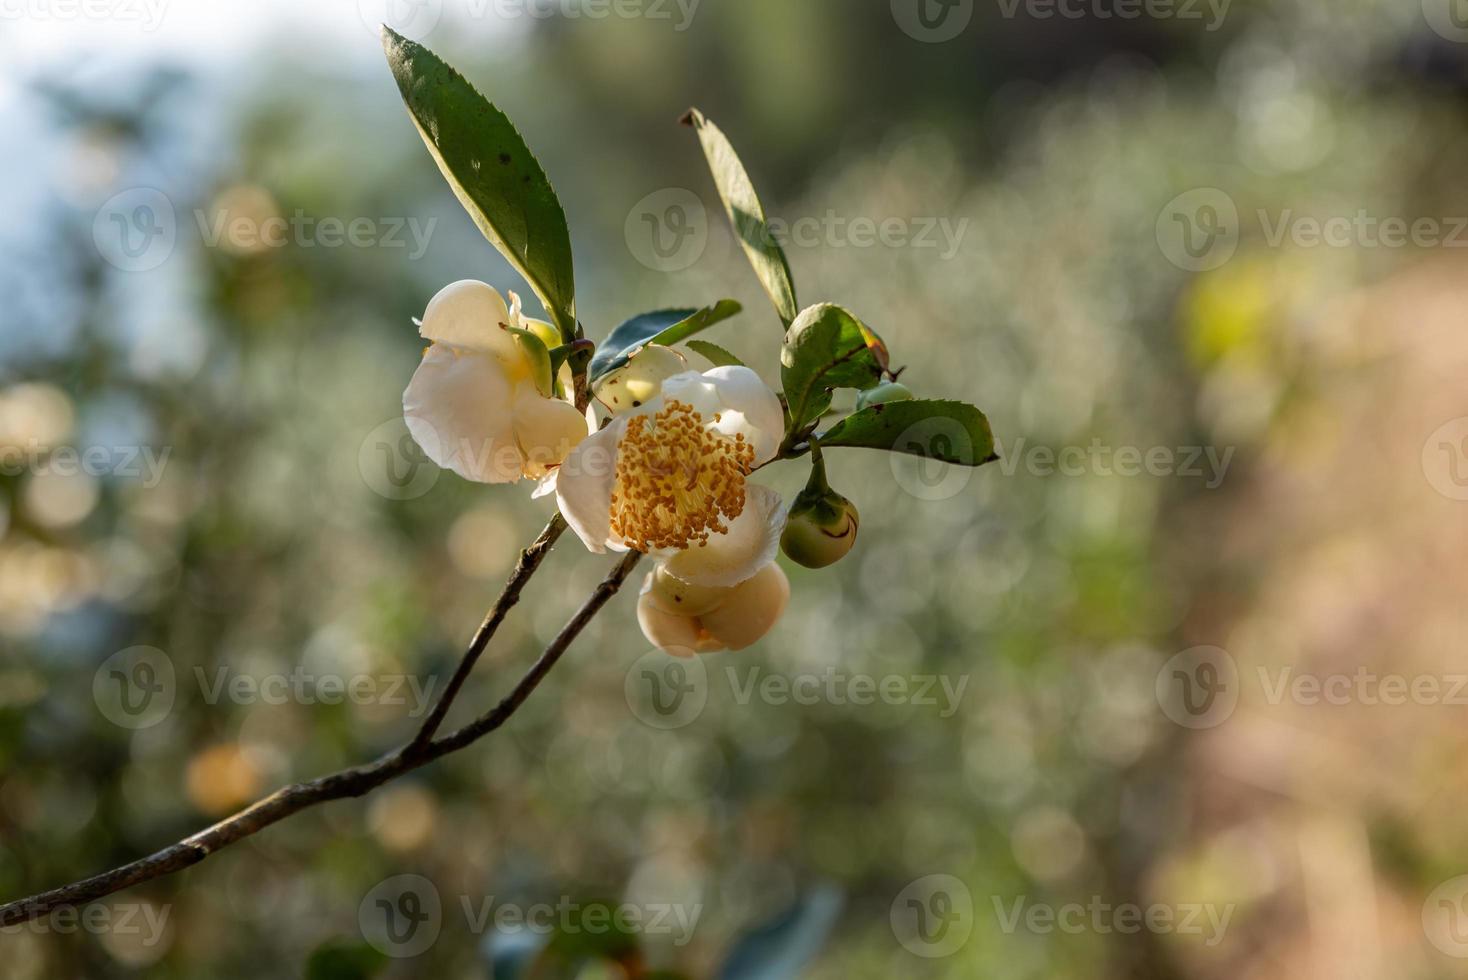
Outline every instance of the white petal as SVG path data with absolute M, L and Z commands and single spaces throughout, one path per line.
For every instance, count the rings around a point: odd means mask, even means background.
M 745 506 L 739 517 L 730 522 L 727 533 L 712 535 L 706 544 L 695 545 L 669 558 L 666 563 L 667 572 L 693 585 L 730 587 L 747 580 L 775 559 L 786 518 L 786 510 L 778 493 L 766 487 L 751 484 L 746 486 Z
M 704 374 L 714 384 L 725 409 L 719 430 L 730 436 L 742 431 L 756 450 L 755 465 L 762 465 L 775 457 L 783 437 L 784 414 L 777 394 L 750 368 L 736 365 L 716 367 Z
M 540 480 L 536 488 L 532 493 L 532 499 L 539 499 L 556 493 L 559 469 L 555 469 L 543 476 Z
M 542 396 L 531 381 L 519 385 L 513 409 L 514 434 L 518 446 L 526 460 L 526 476 L 539 478 L 561 463 L 575 446 L 588 436 L 587 420 L 583 414 L 567 401 Z
M 665 379 L 662 384 L 662 402 L 676 400 L 688 405 L 708 419 L 722 410 L 723 404 L 719 397 L 714 383 L 699 372 L 685 371 Z
M 698 618 L 701 635 L 709 637 L 722 647 L 737 651 L 747 648 L 766 635 L 782 616 L 790 596 L 790 585 L 787 577 L 778 564 L 770 563 L 752 578 L 738 586 L 721 606 Z
M 560 509 L 568 524 L 591 552 L 604 553 L 608 546 L 617 544 L 611 540 L 610 521 L 611 499 L 614 485 L 618 443 L 626 431 L 626 419 L 617 419 L 600 431 L 590 435 L 571 451 L 559 471 L 557 479 L 557 496 Z
M 742 433 L 755 450 L 755 466 L 762 465 L 775 457 L 783 437 L 784 415 L 777 395 L 752 369 L 741 366 L 720 366 L 696 376 L 686 373 L 667 380 L 663 387 L 664 398 L 687 402 L 709 420 L 718 414 L 719 422 L 709 422 L 713 429 L 731 437 Z
M 638 602 L 637 613 L 639 624 L 646 639 L 655 646 L 671 655 L 686 658 L 698 653 L 709 653 L 724 650 L 725 646 L 704 632 L 696 618 L 667 613 L 653 605 L 644 585 L 644 593 Z
M 492 352 L 517 362 L 521 356 L 511 337 L 501 326 L 511 321 L 510 313 L 503 298 L 491 285 L 474 280 L 461 280 L 445 287 L 428 303 L 419 332 L 426 339 L 467 349 Z
M 405 422 L 418 444 L 437 465 L 454 471 L 466 479 L 484 483 L 512 483 L 520 479 L 525 461 L 514 439 L 512 427 L 512 390 L 501 363 L 491 354 L 436 343 L 428 350 L 403 395 Z

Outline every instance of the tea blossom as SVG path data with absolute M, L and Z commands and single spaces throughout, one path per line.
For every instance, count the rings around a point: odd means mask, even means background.
M 764 566 L 752 577 L 732 588 L 710 588 L 690 585 L 669 574 L 664 566 L 646 576 L 637 610 L 639 623 L 648 641 L 674 656 L 742 650 L 760 640 L 780 618 L 790 598 L 790 582 L 778 564 L 771 563 Z
M 591 429 L 588 419 L 568 398 L 557 397 L 543 348 L 558 341 L 550 324 L 522 316 L 519 297 L 512 292 L 509 305 L 491 285 L 466 279 L 443 288 L 429 304 L 420 325 L 420 334 L 431 343 L 402 397 L 408 431 L 431 460 L 465 478 L 480 483 L 513 483 L 523 478 L 540 479 L 550 476 Z M 515 332 L 527 331 L 539 339 L 531 341 Z M 534 356 L 537 343 L 542 348 L 540 360 Z
M 640 550 L 658 559 L 666 573 L 692 585 L 728 589 L 747 581 L 775 559 L 786 512 L 776 491 L 747 482 L 751 472 L 777 457 L 785 420 L 778 397 L 749 367 L 721 366 L 702 373 L 683 370 L 647 384 L 647 390 L 629 400 L 616 395 L 611 421 L 572 450 L 558 474 L 557 495 L 565 520 L 592 552 Z M 635 357 L 629 368 L 636 375 L 646 356 L 676 368 L 658 348 Z M 601 385 L 597 397 L 605 398 L 607 385 Z M 636 384 L 622 386 L 637 395 Z

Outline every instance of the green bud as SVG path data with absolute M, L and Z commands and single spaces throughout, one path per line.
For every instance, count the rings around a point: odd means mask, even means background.
M 870 406 L 889 402 L 910 400 L 914 398 L 913 392 L 905 386 L 896 381 L 883 383 L 871 389 L 860 392 L 857 397 L 856 408 L 860 410 Z
M 807 488 L 793 502 L 781 542 L 784 553 L 800 565 L 814 569 L 830 566 L 845 557 L 855 545 L 859 526 L 859 514 L 853 502 L 833 491 Z

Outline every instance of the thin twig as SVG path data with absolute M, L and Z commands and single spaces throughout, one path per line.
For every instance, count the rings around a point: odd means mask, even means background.
M 470 723 L 433 743 L 433 748 L 451 752 L 468 745 L 499 727 L 511 716 L 555 665 L 575 638 L 605 604 L 622 586 L 642 557 L 641 553 L 634 551 L 628 553 L 613 571 L 601 582 L 582 606 L 545 650 L 514 691 L 492 709 Z
M 436 734 L 459 692 L 492 638 L 512 607 L 518 602 L 524 587 L 568 526 L 558 511 L 548 523 L 538 538 L 521 553 L 514 570 L 497 600 L 477 632 L 445 689 L 406 751 L 409 756 L 422 750 Z
M 603 580 L 510 693 L 496 707 L 468 725 L 428 743 L 410 755 L 411 742 L 373 762 L 286 787 L 200 833 L 119 868 L 0 906 L 0 926 L 9 926 L 45 915 L 58 908 L 78 906 L 197 864 L 215 852 L 296 813 L 325 802 L 364 795 L 379 786 L 440 757 L 458 751 L 503 725 L 531 694 L 580 633 L 625 582 L 642 556 L 632 551 Z

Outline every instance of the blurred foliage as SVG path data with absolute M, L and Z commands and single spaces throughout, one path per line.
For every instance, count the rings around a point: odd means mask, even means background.
M 487 960 L 458 900 L 533 903 L 562 895 L 702 906 L 692 943 L 648 942 L 649 965 L 708 977 L 735 940 L 823 880 L 839 881 L 848 903 L 810 977 L 1274 977 L 1239 936 L 1215 950 L 1190 937 L 1004 932 L 991 899 L 1154 901 L 1235 894 L 1244 936 L 1267 936 L 1275 901 L 1250 840 L 1199 829 L 1231 805 L 1192 782 L 1186 735 L 1157 712 L 1152 678 L 1171 652 L 1226 632 L 1289 556 L 1214 562 L 1270 505 L 1240 491 L 1373 356 L 1321 318 L 1416 255 L 1393 250 L 1272 248 L 1251 235 L 1223 269 L 1194 276 L 1165 261 L 1154 235 L 1158 212 L 1180 192 L 1225 187 L 1243 212 L 1461 214 L 1468 48 L 1441 40 L 1398 0 L 1240 0 L 1216 33 L 1185 22 L 1005 20 L 982 3 L 974 26 L 948 45 L 920 45 L 896 31 L 885 2 L 709 0 L 684 34 L 658 21 L 549 19 L 489 40 L 446 19 L 430 41 L 517 120 L 565 201 L 577 257 L 579 315 L 594 338 L 641 310 L 739 298 L 748 312 L 706 335 L 773 379 L 779 324 L 720 220 L 699 263 L 675 275 L 645 269 L 624 243 L 626 215 L 653 190 L 683 186 L 719 212 L 697 143 L 676 119 L 696 102 L 734 138 L 774 217 L 944 218 L 965 229 L 955 248 L 789 248 L 807 303 L 835 296 L 881 334 L 924 395 L 975 400 L 989 412 L 1004 455 L 941 501 L 921 500 L 922 464 L 853 450 L 827 453 L 831 484 L 861 507 L 863 536 L 851 558 L 821 573 L 789 568 L 799 602 L 759 648 L 709 662 L 709 704 L 694 724 L 666 733 L 640 723 L 623 698 L 626 669 L 644 652 L 628 595 L 615 602 L 505 731 L 371 797 L 313 811 L 121 899 L 172 910 L 158 944 L 127 935 L 6 934 L 9 977 L 299 977 L 322 944 L 357 942 L 359 904 L 379 881 L 409 871 L 433 880 L 446 906 L 443 936 L 420 959 L 389 962 L 379 976 L 487 976 Z M 23 895 L 139 856 L 275 787 L 385 752 L 414 728 L 404 705 L 207 703 L 198 673 L 445 676 L 521 548 L 545 519 L 546 503 L 441 476 L 422 497 L 389 500 L 359 462 L 376 428 L 395 419 L 421 343 L 410 322 L 439 285 L 467 276 L 522 289 L 455 202 L 412 129 L 370 34 L 359 49 L 317 50 L 289 36 L 234 71 L 121 58 L 18 78 L 0 113 L 11 124 L 14 218 L 0 234 L 0 447 L 134 446 L 169 452 L 159 478 L 0 474 L 0 895 Z M 461 698 L 461 715 L 502 692 L 602 574 L 605 561 L 560 544 Z M 204 246 L 194 214 L 437 220 L 421 259 L 408 248 Z M 967 678 L 956 713 L 914 705 L 738 702 L 749 675 L 822 674 Z M 1031 473 L 1023 446 L 1236 446 L 1228 481 Z M 129 187 L 163 188 L 179 216 L 178 248 L 158 269 L 128 273 L 105 263 L 93 243 L 93 217 L 104 200 Z M 942 871 L 974 891 L 975 933 L 954 956 L 921 962 L 894 941 L 888 909 L 908 882 Z M 134 732 L 110 722 L 93 699 L 93 676 L 115 652 L 143 644 L 167 652 L 179 695 L 163 723 Z M 1464 843 L 1392 812 L 1371 824 L 1388 888 L 1431 889 Z M 1434 975 L 1411 937 L 1387 936 L 1404 976 Z M 347 944 L 317 957 L 310 976 L 359 968 Z

